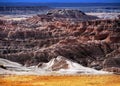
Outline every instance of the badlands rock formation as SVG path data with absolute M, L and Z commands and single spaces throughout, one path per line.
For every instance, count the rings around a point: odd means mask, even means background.
M 52 71 L 56 71 L 59 75 L 59 73 L 62 74 L 110 74 L 107 72 L 102 71 L 98 71 L 96 70 L 91 68 L 85 67 L 77 63 L 73 62 L 69 60 L 64 57 L 60 56 L 59 56 L 56 58 L 51 59 L 48 63 L 42 63 L 38 64 L 38 67 L 41 68 Z
M 120 67 L 120 20 L 118 19 L 111 19 L 105 20 L 93 18 L 89 18 L 85 19 L 84 16 L 88 16 L 87 15 L 79 11 L 73 10 L 54 10 L 56 11 L 51 11 L 44 15 L 40 15 L 34 16 L 25 20 L 17 21 L 10 21 L 0 20 L 0 58 L 2 58 L 17 62 L 28 67 L 31 66 L 40 64 L 42 62 L 46 63 L 50 61 L 51 59 L 56 58 L 58 57 L 56 56 L 62 56 L 74 62 L 81 64 L 81 65 L 99 70 L 104 70 L 119 73 Z M 82 19 L 80 18 L 84 18 L 84 20 Z
M 88 20 L 99 19 L 95 16 L 93 16 L 87 15 L 81 11 L 79 10 L 63 9 L 58 9 L 60 10 L 52 10 L 47 13 L 47 16 L 53 17 L 55 19 L 61 19 L 65 20 L 63 19 L 72 20 L 80 20 L 84 21 Z
M 57 74 L 56 75 L 68 74 L 72 75 L 70 74 L 112 74 L 104 71 L 98 71 L 94 69 L 86 67 L 83 66 L 77 63 L 71 61 L 61 56 L 59 56 L 56 58 L 51 59 L 48 63 L 39 63 L 38 65 L 34 66 L 27 67 L 23 66 L 20 64 L 4 59 L 1 59 L 0 57 L 0 64 L 5 64 L 2 66 L 0 66 L 0 74 L 13 74 L 22 75 L 27 74 L 27 75 L 31 74 L 38 75 L 53 75 Z

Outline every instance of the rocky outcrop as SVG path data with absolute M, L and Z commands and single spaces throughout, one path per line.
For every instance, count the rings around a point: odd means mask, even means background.
M 101 20 L 75 21 L 71 21 L 66 20 L 66 18 L 62 16 L 62 14 L 67 16 L 69 15 L 65 12 L 71 13 L 71 10 L 60 10 L 50 13 L 50 12 L 46 15 L 40 15 L 34 16 L 25 20 L 19 21 L 5 21 L 5 19 L 3 23 L 2 19 L 0 22 L 2 22 L 0 26 L 0 57 L 3 58 L 13 61 L 18 62 L 26 66 L 37 65 L 42 62 L 48 62 L 52 59 L 57 57 L 58 56 L 62 56 L 74 62 L 76 62 L 84 66 L 94 68 L 98 70 L 105 69 L 113 67 L 119 68 L 120 66 L 118 65 L 119 61 L 118 62 L 119 58 L 120 38 L 120 28 L 119 24 L 120 20 L 119 19 L 105 20 Z M 79 11 L 73 11 L 73 14 L 70 14 L 70 19 L 72 17 L 76 19 L 75 12 L 77 12 L 76 15 L 79 16 L 87 16 L 87 15 Z M 58 19 L 53 21 L 53 15 Z M 60 18 L 61 18 L 65 19 L 64 20 L 63 22 Z M 55 15 L 60 15 L 58 16 L 60 17 L 56 16 Z
M 108 72 L 102 71 L 98 71 L 94 69 L 86 67 L 83 66 L 77 63 L 70 61 L 72 60 L 66 59 L 66 58 L 62 56 L 59 56 L 56 58 L 51 59 L 48 63 L 39 63 L 38 66 L 40 68 L 52 71 L 62 74 L 110 74 Z
M 106 58 L 103 63 L 104 67 L 103 70 L 104 70 L 116 73 L 116 74 L 120 74 L 120 48 L 116 50 L 115 50 L 109 54 L 106 55 L 107 60 Z
M 51 59 L 48 63 L 39 63 L 38 65 L 34 66 L 27 67 L 23 66 L 22 65 L 15 62 L 9 61 L 10 60 L 0 58 L 0 74 L 3 75 L 12 75 L 10 74 L 15 75 L 32 75 L 30 74 L 35 75 L 63 75 L 61 74 L 65 75 L 64 74 L 70 75 L 81 74 L 111 74 L 111 73 L 103 71 L 99 71 L 91 68 L 85 67 L 77 63 L 73 62 L 69 60 L 64 57 L 60 56 L 59 56 L 56 58 Z
M 46 15 L 53 17 L 55 19 L 64 19 L 62 18 L 69 20 L 78 20 L 83 21 L 90 20 L 99 19 L 97 17 L 93 16 L 89 16 L 82 12 L 83 11 L 78 10 L 64 9 L 60 9 L 58 10 L 57 8 L 56 10 L 52 10 L 47 13 Z

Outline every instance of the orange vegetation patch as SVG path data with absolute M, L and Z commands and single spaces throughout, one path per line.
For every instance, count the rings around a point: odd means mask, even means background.
M 22 76 L 0 76 L 0 86 L 120 86 L 120 76 L 118 75 L 88 75 L 72 76 L 28 76 L 30 75 L 26 76 L 24 75 Z

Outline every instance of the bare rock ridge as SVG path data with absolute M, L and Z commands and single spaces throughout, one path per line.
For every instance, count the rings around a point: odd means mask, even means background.
M 62 56 L 74 62 L 76 62 L 84 66 L 92 68 L 99 70 L 105 70 L 117 73 L 119 73 L 120 67 L 119 63 L 120 61 L 120 19 L 110 19 L 106 20 L 98 19 L 89 19 L 86 21 L 82 21 L 80 20 L 81 16 L 87 16 L 87 15 L 79 11 L 73 10 L 54 10 L 56 11 L 51 11 L 44 15 L 37 15 L 22 21 L 10 21 L 0 20 L 0 58 L 8 59 L 9 60 L 20 63 L 27 66 L 37 65 L 42 62 L 48 62 L 52 59 L 57 57 L 58 56 Z M 70 17 L 68 18 L 73 20 L 68 20 L 64 17 Z M 79 16 L 78 19 L 75 15 Z
M 54 74 L 53 75 L 57 74 L 57 75 L 61 74 L 59 75 L 66 74 L 75 74 L 73 75 L 78 74 L 111 74 L 111 73 L 103 71 L 99 71 L 88 67 L 85 67 L 77 63 L 73 62 L 68 59 L 64 58 L 66 57 L 59 56 L 56 58 L 51 59 L 48 63 L 44 63 L 42 62 L 37 65 L 28 67 L 22 66 L 22 65 L 15 62 L 13 62 L 9 60 L 0 58 L 0 64 L 4 64 L 5 65 L 0 65 L 0 74 L 14 74 L 21 75 L 25 74 L 30 75 L 28 74 L 46 75 L 50 75 Z
M 102 71 L 98 71 L 94 69 L 86 67 L 83 66 L 77 63 L 73 62 L 68 59 L 66 59 L 66 58 L 62 56 L 59 56 L 56 58 L 51 59 L 48 63 L 42 63 L 38 64 L 38 67 L 41 68 L 53 71 L 57 71 L 57 73 L 64 74 L 110 74 L 108 72 Z
M 46 15 L 50 16 L 56 19 L 60 18 L 63 19 L 64 18 L 65 20 L 65 18 L 69 20 L 79 20 L 83 21 L 88 20 L 99 19 L 97 17 L 93 16 L 86 15 L 86 14 L 79 10 L 63 9 L 58 9 L 60 10 L 53 10 L 49 11 Z

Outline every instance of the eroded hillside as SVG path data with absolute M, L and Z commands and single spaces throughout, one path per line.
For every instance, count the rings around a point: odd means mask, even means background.
M 116 73 L 120 73 L 120 19 L 114 19 L 109 20 L 98 19 L 97 17 L 89 16 L 85 15 L 87 14 L 77 12 L 75 15 L 73 11 L 73 14 L 70 14 L 68 9 L 63 11 L 56 11 L 51 13 L 51 11 L 48 13 L 44 15 L 40 15 L 34 16 L 25 20 L 17 21 L 12 21 L 0 20 L 0 57 L 3 58 L 20 63 L 27 66 L 36 65 L 37 65 L 41 62 L 49 62 L 50 60 L 59 56 L 62 56 L 70 60 L 78 63 L 83 65 L 84 66 L 93 68 L 99 70 L 103 69 L 107 71 L 111 71 Z M 85 20 L 81 19 L 83 15 Z M 70 16 L 67 15 L 69 14 Z

